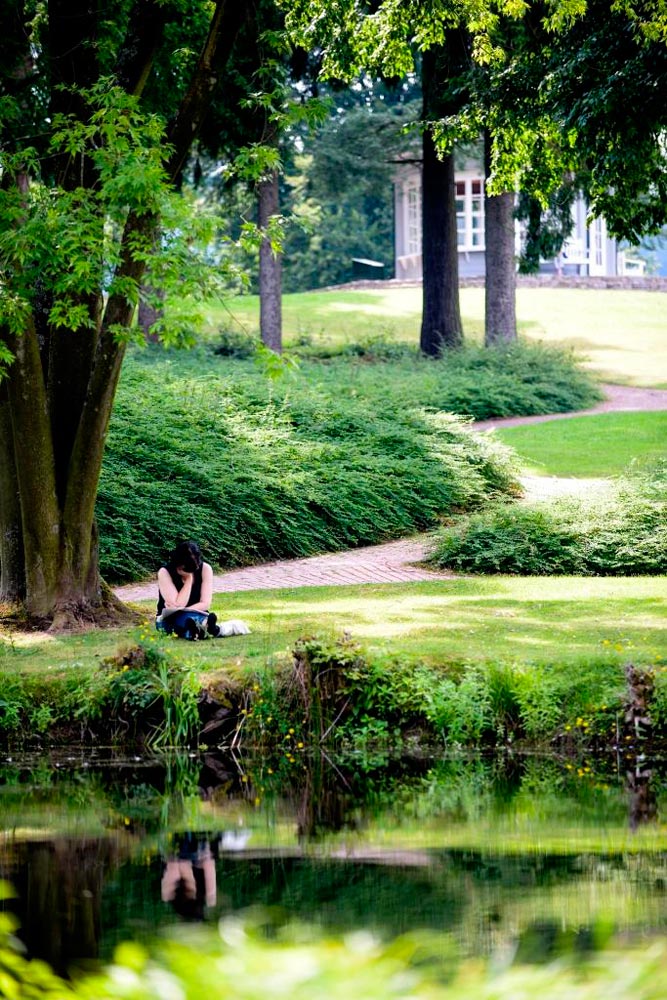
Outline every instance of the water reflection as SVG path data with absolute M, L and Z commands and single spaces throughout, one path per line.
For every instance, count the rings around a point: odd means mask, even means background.
M 19 898 L 13 902 L 28 949 L 63 971 L 74 961 L 109 957 L 117 941 L 148 936 L 173 920 L 206 921 L 255 905 L 338 932 L 368 926 L 386 937 L 421 927 L 446 932 L 463 954 L 516 953 L 520 960 L 531 961 L 594 945 L 602 926 L 613 926 L 630 935 L 666 928 L 667 832 L 659 821 L 666 783 L 664 764 L 627 755 L 621 760 L 573 761 L 534 757 L 468 759 L 302 758 L 288 765 L 263 759 L 232 760 L 206 754 L 151 759 L 5 760 L 0 773 L 0 876 L 14 882 Z

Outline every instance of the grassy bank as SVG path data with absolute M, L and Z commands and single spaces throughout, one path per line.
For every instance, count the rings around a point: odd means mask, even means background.
M 518 288 L 517 293 L 517 311 L 519 334 L 528 338 L 568 347 L 586 356 L 588 365 L 608 381 L 645 386 L 667 386 L 667 353 L 665 349 L 664 324 L 667 294 L 656 292 L 554 288 Z M 283 302 L 285 338 L 288 345 L 308 335 L 318 342 L 348 343 L 364 337 L 381 336 L 417 345 L 421 312 L 421 287 L 402 288 L 387 286 L 376 290 L 312 292 L 285 296 Z M 252 330 L 258 329 L 258 298 L 249 296 L 210 306 L 209 315 L 211 326 Z M 483 336 L 484 292 L 483 288 L 462 288 L 461 305 L 465 335 L 471 341 L 480 342 Z
M 574 669 L 589 660 L 618 666 L 630 658 L 648 664 L 667 655 L 667 582 L 664 578 L 480 577 L 418 583 L 323 587 L 216 594 L 212 605 L 220 618 L 245 618 L 253 629 L 252 635 L 199 644 L 176 643 L 199 671 L 255 667 L 290 650 L 299 637 L 317 634 L 330 641 L 347 630 L 362 642 L 371 656 L 398 657 L 443 666 L 501 660 L 529 665 L 559 663 Z M 112 654 L 122 642 L 135 641 L 145 629 L 96 631 L 72 635 L 25 633 L 0 635 L 0 663 L 3 670 L 47 675 L 62 672 L 80 674 L 94 670 L 100 659 Z M 148 621 L 154 612 L 154 604 L 144 602 Z
M 67 722 L 95 731 L 110 705 L 126 720 L 152 706 L 165 690 L 184 706 L 202 684 L 214 692 L 229 691 L 236 707 L 252 711 L 255 722 L 245 729 L 248 746 L 258 742 L 275 749 L 290 731 L 302 727 L 305 706 L 293 702 L 292 651 L 301 637 L 318 635 L 315 647 L 330 651 L 316 655 L 336 661 L 337 642 L 345 631 L 361 644 L 344 653 L 347 698 L 351 699 L 332 739 L 383 740 L 414 729 L 433 739 L 466 744 L 505 738 L 508 724 L 515 739 L 543 742 L 567 734 L 583 737 L 594 732 L 608 742 L 623 706 L 625 663 L 641 664 L 660 674 L 660 692 L 667 656 L 667 585 L 663 579 L 544 579 L 532 579 L 481 578 L 398 585 L 324 588 L 217 595 L 213 606 L 223 616 L 247 618 L 253 629 L 252 636 L 200 643 L 158 640 L 151 629 L 69 636 L 19 635 L 3 637 L 2 660 L 3 705 L 0 720 L 6 731 L 48 739 L 52 724 Z M 159 654 L 147 671 L 126 658 L 101 666 L 120 647 L 139 643 Z M 667 723 L 667 709 L 659 707 L 660 725 Z M 166 740 L 179 739 L 177 723 Z M 177 666 L 171 672 L 160 650 Z

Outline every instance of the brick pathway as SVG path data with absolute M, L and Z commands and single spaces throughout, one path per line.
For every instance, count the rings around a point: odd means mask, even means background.
M 276 562 L 231 570 L 214 576 L 214 593 L 261 589 L 270 589 L 333 585 L 419 581 L 451 578 L 455 575 L 431 570 L 419 564 L 425 557 L 428 547 L 427 535 L 342 552 Z M 612 386 L 603 386 L 607 398 L 595 407 L 581 413 L 556 414 L 483 421 L 471 425 L 478 431 L 498 426 L 510 426 L 602 412 L 626 410 L 667 410 L 667 390 Z M 606 480 L 582 480 L 547 477 L 526 476 L 522 478 L 526 499 L 539 499 L 604 489 Z M 117 588 L 116 593 L 122 600 L 133 601 L 156 597 L 156 587 L 153 581 L 140 584 L 132 584 Z
M 667 390 L 613 385 L 602 385 L 601 389 L 605 394 L 605 399 L 588 410 L 573 412 L 503 418 L 475 422 L 472 426 L 479 431 L 497 427 L 509 427 L 600 413 L 626 411 L 660 411 L 667 410 Z
M 424 558 L 427 546 L 426 535 L 342 552 L 276 562 L 230 570 L 214 576 L 214 592 L 228 592 L 261 589 L 270 589 L 355 584 L 404 582 L 450 578 L 454 575 L 430 570 L 415 564 Z M 155 596 L 155 584 L 151 583 L 129 585 L 115 589 L 118 596 L 127 601 L 139 600 Z

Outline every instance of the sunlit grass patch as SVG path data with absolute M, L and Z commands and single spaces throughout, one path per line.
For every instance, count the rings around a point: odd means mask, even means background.
M 529 338 L 569 347 L 586 356 L 586 364 L 611 382 L 653 386 L 667 385 L 667 349 L 663 330 L 667 294 L 649 291 L 552 288 L 517 289 L 517 312 L 519 332 Z M 317 340 L 341 344 L 368 336 L 382 335 L 414 345 L 418 343 L 421 312 L 421 287 L 386 287 L 369 290 L 312 292 L 288 295 L 283 298 L 284 335 L 287 344 L 307 334 Z M 209 306 L 210 325 L 238 326 L 249 331 L 258 329 L 259 304 L 257 296 L 246 296 Z M 462 288 L 461 307 L 466 338 L 479 342 L 483 338 L 484 293 L 483 288 Z
M 494 433 L 505 443 L 513 447 L 533 473 L 573 477 L 602 477 L 620 474 L 630 465 L 641 467 L 667 457 L 667 412 L 625 412 L 598 414 L 497 429 Z
M 279 591 L 251 591 L 215 595 L 213 607 L 220 617 L 247 619 L 253 630 L 250 636 L 195 643 L 174 640 L 174 649 L 201 670 L 248 666 L 276 656 L 288 655 L 297 638 L 311 634 L 333 639 L 347 630 L 362 642 L 370 654 L 395 655 L 437 664 L 485 662 L 503 660 L 531 663 L 558 663 L 573 666 L 585 660 L 616 664 L 632 659 L 645 664 L 667 658 L 667 581 L 662 578 L 512 578 L 501 577 L 416 583 L 307 588 Z M 38 671 L 91 670 L 123 642 L 137 641 L 141 629 L 94 632 L 71 636 L 3 636 L 0 647 L 0 669 Z M 153 607 L 146 602 L 149 617 Z

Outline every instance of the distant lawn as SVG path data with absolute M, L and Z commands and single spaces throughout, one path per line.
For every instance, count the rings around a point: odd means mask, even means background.
M 660 578 L 523 578 L 493 577 L 430 582 L 245 592 L 215 595 L 213 606 L 219 616 L 247 618 L 253 629 L 252 636 L 200 643 L 175 642 L 173 647 L 203 670 L 243 668 L 289 652 L 297 638 L 309 635 L 337 637 L 346 629 L 375 657 L 403 656 L 442 665 L 481 663 L 500 660 L 528 664 L 549 664 L 578 669 L 592 663 L 614 667 L 631 659 L 637 663 L 667 662 L 667 580 Z M 59 672 L 90 671 L 123 642 L 136 641 L 141 630 L 91 632 L 83 636 L 0 635 L 0 671 Z M 146 601 L 147 620 L 151 618 L 154 606 Z M 155 635 L 150 623 L 147 634 Z
M 607 380 L 620 383 L 651 386 L 667 385 L 667 340 L 664 335 L 667 310 L 667 293 L 635 291 L 552 288 L 520 288 L 517 293 L 519 333 L 532 338 L 571 347 L 588 358 L 588 364 Z M 375 336 L 417 343 L 421 311 L 421 289 L 417 287 L 384 287 L 377 290 L 314 292 L 286 295 L 283 302 L 285 340 L 288 344 L 306 335 L 316 342 L 344 343 Z M 210 306 L 211 325 L 256 330 L 258 326 L 258 298 L 249 296 Z M 464 287 L 461 291 L 461 306 L 466 337 L 479 341 L 483 335 L 484 289 Z
M 556 420 L 522 426 L 501 428 L 495 431 L 497 437 L 516 450 L 523 462 L 534 472 L 547 475 L 579 477 L 602 477 L 619 475 L 633 463 L 642 467 L 661 459 L 667 459 L 667 412 L 649 412 L 641 413 L 619 412 Z

